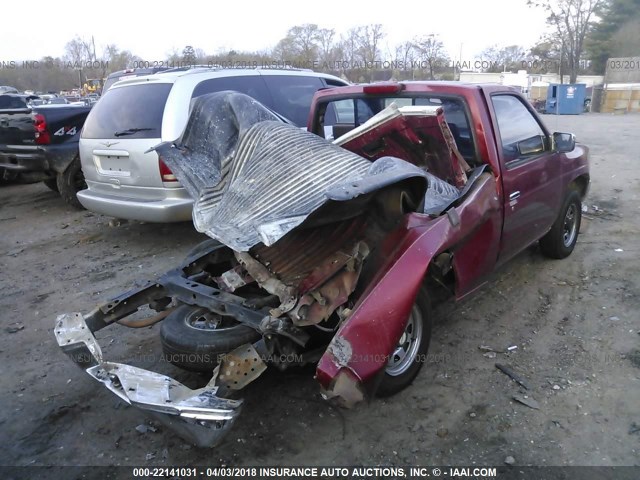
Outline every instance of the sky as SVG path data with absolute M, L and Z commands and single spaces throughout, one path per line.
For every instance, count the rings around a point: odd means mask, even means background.
M 493 45 L 505 46 L 517 44 L 528 48 L 537 42 L 546 28 L 544 11 L 526 6 L 526 0 L 452 0 L 444 1 L 424 0 L 348 2 L 327 0 L 320 2 L 282 0 L 214 2 L 204 0 L 156 1 L 111 0 L 97 3 L 79 3 L 72 9 L 44 9 L 41 18 L 33 18 L 28 22 L 3 22 L 0 31 L 0 61 L 37 60 L 44 56 L 63 57 L 65 44 L 76 35 L 86 38 L 94 37 L 98 55 L 105 45 L 114 43 L 122 50 L 128 50 L 148 61 L 161 61 L 175 51 L 181 52 L 187 44 L 211 54 L 226 50 L 259 51 L 274 47 L 291 26 L 314 22 L 323 28 L 334 28 L 338 35 L 357 25 L 381 23 L 386 34 L 383 45 L 393 52 L 395 46 L 418 35 L 435 34 L 442 40 L 451 58 L 464 61 L 476 60 L 484 49 Z M 90 5 L 97 5 L 94 12 Z

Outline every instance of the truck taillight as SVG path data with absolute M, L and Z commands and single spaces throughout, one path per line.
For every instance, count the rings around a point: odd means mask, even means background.
M 176 182 L 178 181 L 173 173 L 170 169 L 163 161 L 160 157 L 159 159 L 159 169 L 162 181 L 165 182 Z
M 45 117 L 41 114 L 34 114 L 35 139 L 35 143 L 41 145 L 50 144 L 51 139 L 48 131 Z
M 379 82 L 381 83 L 367 85 L 363 87 L 363 92 L 366 94 L 376 95 L 387 94 L 395 94 L 400 92 L 405 89 L 405 85 L 403 83 L 385 82 Z

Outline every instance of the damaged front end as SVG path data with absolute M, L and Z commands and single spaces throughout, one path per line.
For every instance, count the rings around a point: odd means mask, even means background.
M 222 440 L 239 414 L 243 401 L 220 398 L 216 395 L 219 388 L 215 385 L 218 371 L 215 371 L 211 381 L 203 388 L 192 390 L 173 379 L 163 375 L 132 366 L 103 360 L 101 349 L 81 313 L 61 314 L 56 321 L 55 335 L 60 347 L 74 362 L 125 402 L 140 409 L 173 430 L 185 439 L 199 446 L 215 446 Z
M 75 313 L 58 316 L 55 333 L 59 346 L 77 364 L 124 401 L 159 419 L 186 439 L 202 447 L 218 444 L 240 413 L 242 402 L 234 396 L 270 366 L 281 369 L 310 363 L 317 364 L 317 375 L 325 396 L 351 406 L 369 396 L 389 354 L 401 337 L 431 258 L 472 231 L 483 219 L 474 211 L 455 210 L 455 206 L 477 183 L 487 199 L 491 184 L 482 168 L 471 172 L 458 153 L 440 109 L 398 109 L 395 105 L 340 141 L 342 147 L 280 121 L 272 113 L 250 97 L 229 91 L 197 98 L 183 137 L 154 148 L 195 200 L 193 216 L 195 227 L 215 240 L 187 258 L 180 267 L 141 287 L 115 298 L 86 315 Z M 193 352 L 214 352 L 212 362 L 197 367 L 214 373 L 207 385 L 194 391 L 168 377 L 133 366 L 105 361 L 93 333 L 116 322 L 134 327 L 126 318 L 146 305 L 160 313 L 145 325 L 163 320 L 163 328 L 183 312 L 193 316 L 204 330 Z M 415 142 L 405 160 L 382 154 L 368 159 L 358 154 L 376 131 L 390 133 Z M 429 145 L 411 135 L 429 133 L 441 149 L 427 152 Z M 220 337 L 226 328 L 244 332 L 236 343 Z M 443 238 L 437 245 L 425 240 L 431 231 Z M 388 276 L 394 270 L 403 269 L 402 275 Z M 376 361 L 361 360 L 374 353 Z M 460 228 L 461 216 L 468 225 Z M 428 166 L 418 166 L 422 157 Z

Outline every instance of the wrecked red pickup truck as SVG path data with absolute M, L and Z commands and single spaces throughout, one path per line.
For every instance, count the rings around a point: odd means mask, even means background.
M 195 248 L 180 266 L 156 280 L 102 304 L 88 314 L 74 313 L 59 315 L 54 331 L 59 345 L 79 366 L 126 402 L 136 406 L 170 426 L 184 438 L 204 447 L 219 443 L 241 410 L 238 392 L 270 366 L 283 369 L 313 362 L 323 396 L 349 406 L 373 395 L 391 395 L 411 384 L 421 368 L 431 337 L 430 303 L 447 295 L 460 298 L 478 288 L 493 269 L 539 239 L 542 252 L 553 258 L 567 257 L 574 248 L 580 228 L 581 203 L 589 187 L 588 151 L 568 133 L 549 133 L 525 99 L 508 87 L 411 82 L 349 86 L 316 92 L 306 133 L 283 121 L 250 97 L 234 92 L 222 92 L 197 98 L 183 135 L 153 147 L 195 200 L 193 218 L 195 227 L 212 238 Z M 194 391 L 169 377 L 129 365 L 105 361 L 93 333 L 115 322 L 133 327 L 159 322 L 162 346 L 169 361 L 184 368 L 213 372 L 210 382 Z M 147 308 L 159 312 L 146 320 L 126 318 Z

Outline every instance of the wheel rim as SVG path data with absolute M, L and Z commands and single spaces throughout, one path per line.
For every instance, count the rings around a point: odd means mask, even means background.
M 186 325 L 191 328 L 201 331 L 215 331 L 226 330 L 230 327 L 224 327 L 224 317 L 215 313 L 205 309 L 197 310 L 185 316 L 184 320 Z
M 385 372 L 391 376 L 398 376 L 404 373 L 411 367 L 415 360 L 419 350 L 422 337 L 423 321 L 420 311 L 417 306 L 413 306 L 411 313 L 404 331 L 397 345 L 388 362 Z
M 570 247 L 573 243 L 575 239 L 577 232 L 577 223 L 578 215 L 577 206 L 573 203 L 569 205 L 569 206 L 566 212 L 563 227 L 563 242 L 565 247 Z

